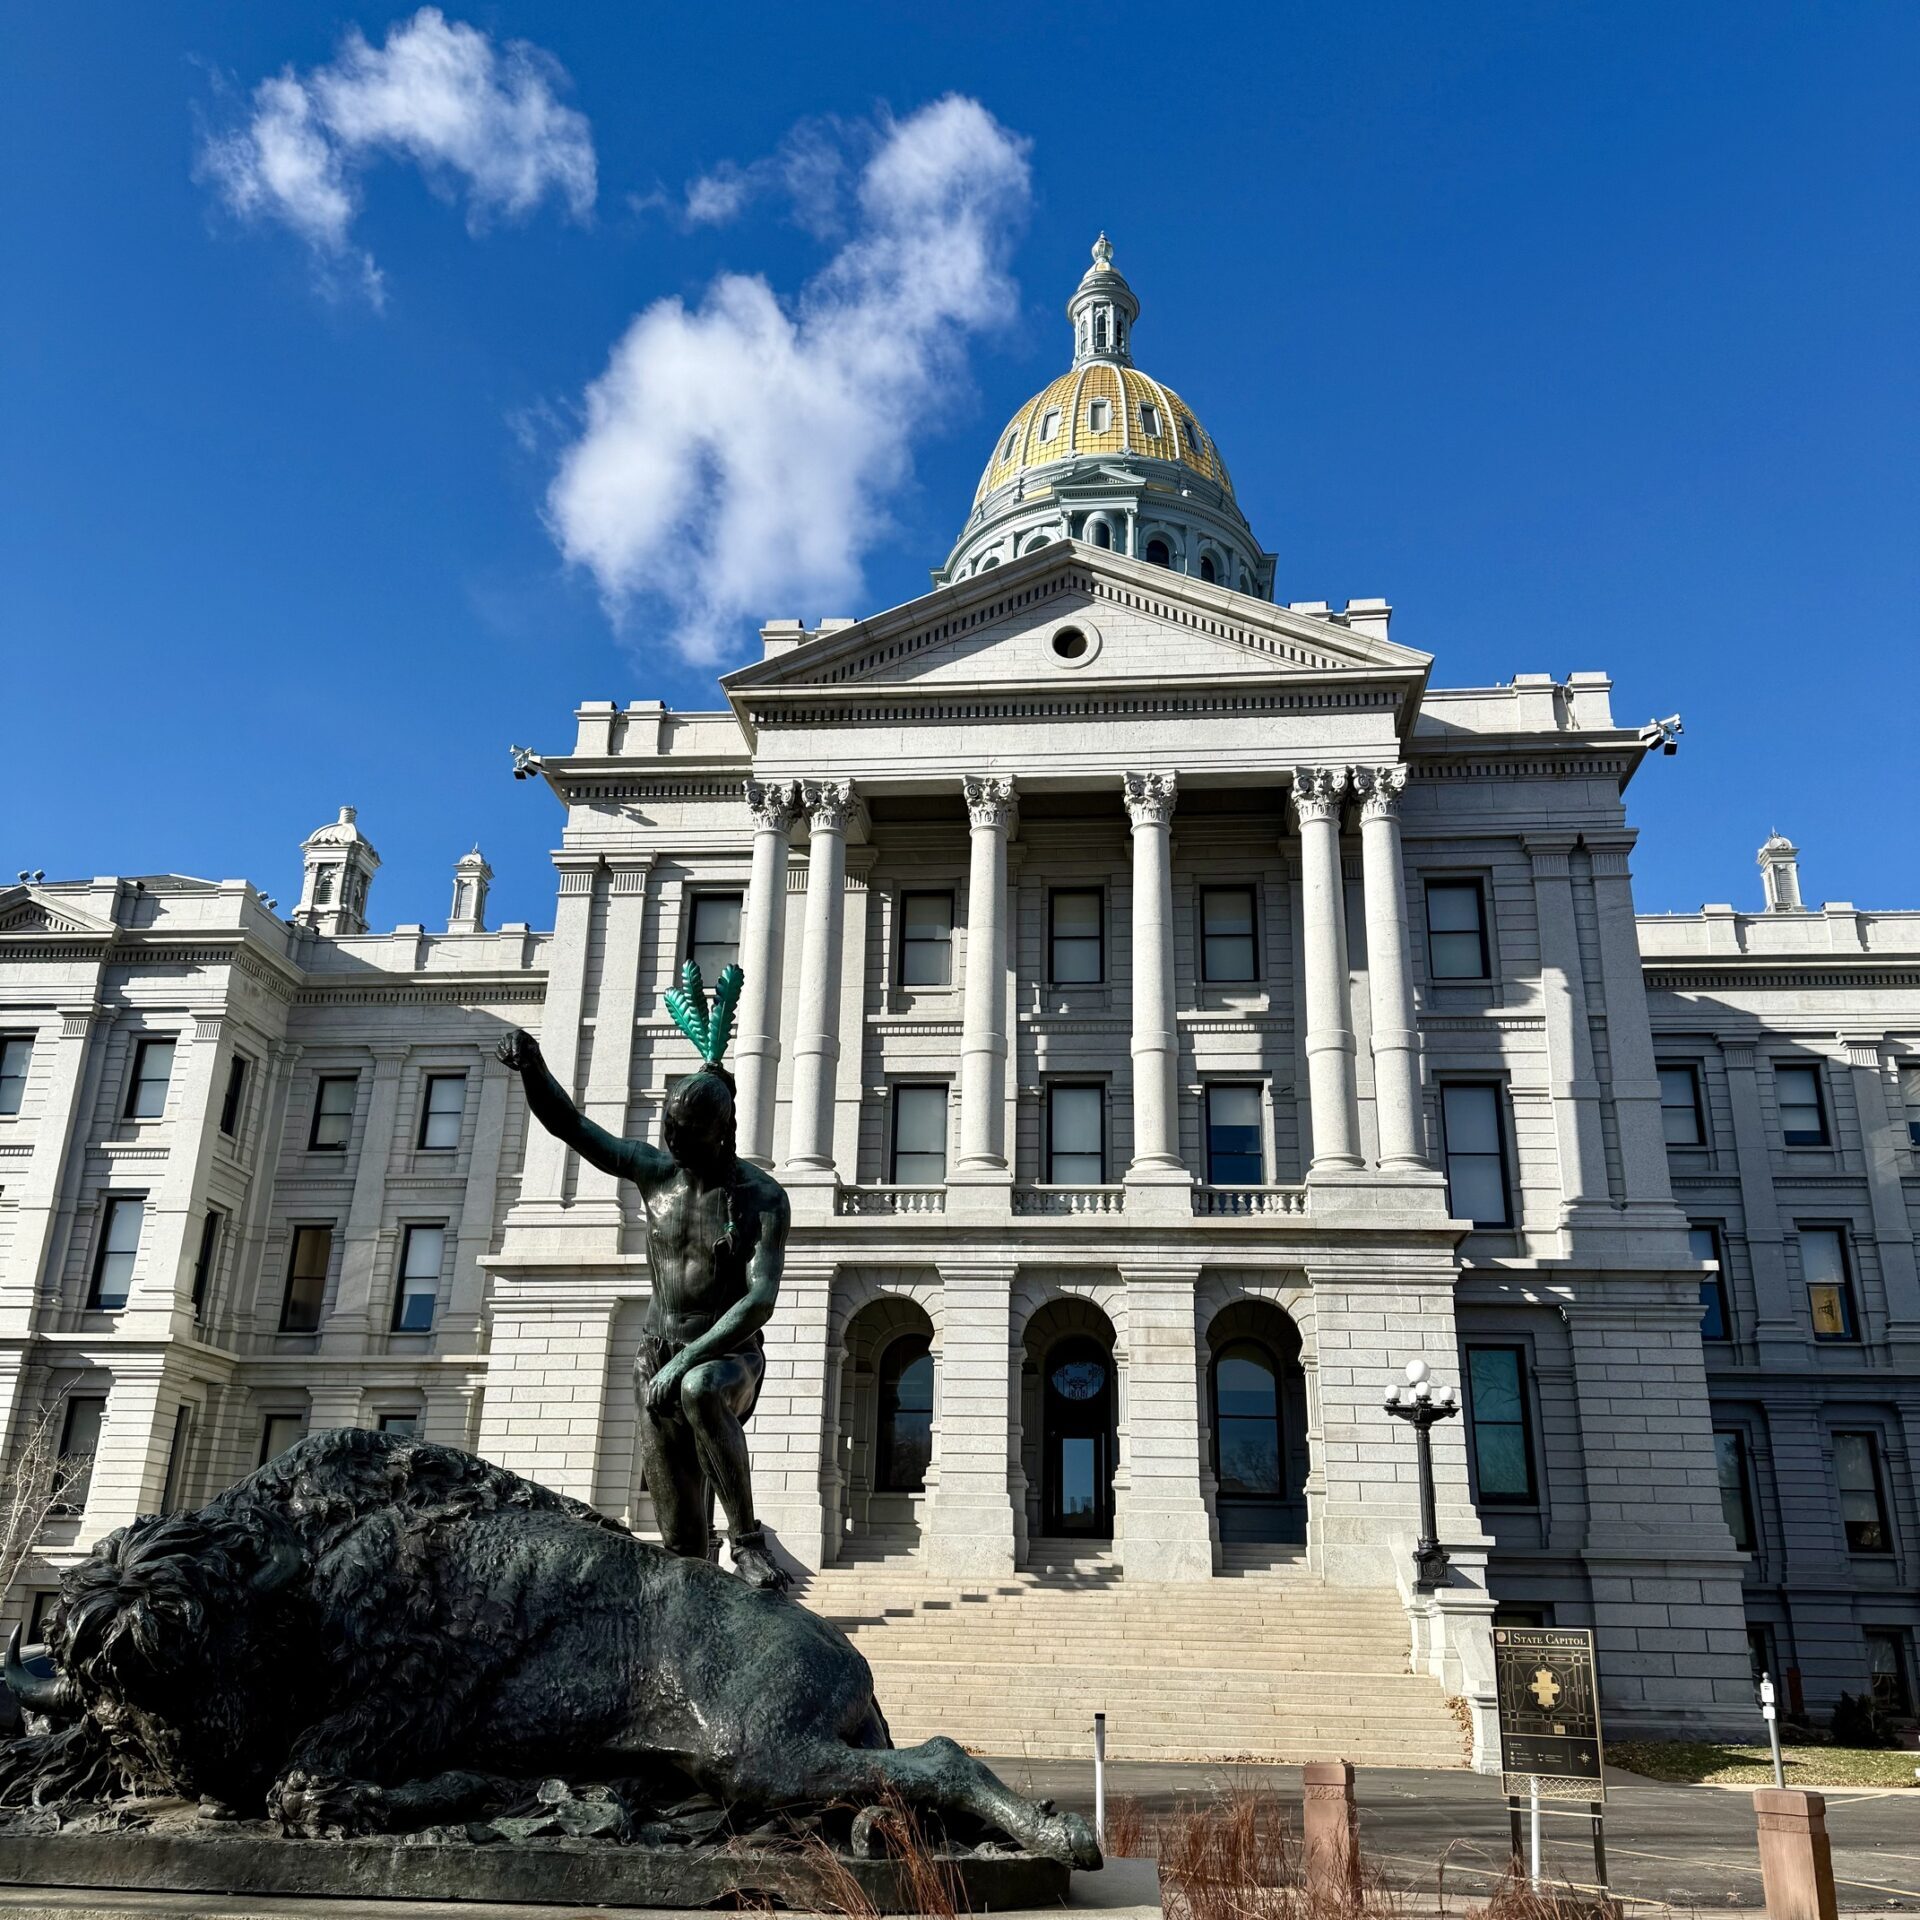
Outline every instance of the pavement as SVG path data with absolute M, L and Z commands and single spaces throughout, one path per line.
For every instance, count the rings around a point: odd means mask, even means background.
M 1656 1783 L 1608 1769 L 1605 1841 L 1611 1889 L 1646 1912 L 1760 1909 L 1763 1903 L 1751 1790 Z M 1364 1859 L 1400 1890 L 1467 1902 L 1478 1900 L 1505 1871 L 1510 1844 L 1508 1815 L 1497 1777 L 1459 1771 L 1362 1769 L 1355 1778 Z M 1839 1907 L 1844 1911 L 1920 1911 L 1920 1789 L 1828 1789 L 1825 1798 Z M 1149 1812 L 1168 1813 L 1238 1784 L 1266 1786 L 1296 1810 L 1302 1797 L 1299 1767 L 1109 1764 L 1108 1796 L 1137 1798 Z M 1092 1813 L 1091 1763 L 991 1759 L 987 1762 L 1014 1787 Z M 1585 1890 L 1595 1886 L 1589 1821 L 1584 1806 L 1543 1819 L 1544 1866 L 1551 1878 Z

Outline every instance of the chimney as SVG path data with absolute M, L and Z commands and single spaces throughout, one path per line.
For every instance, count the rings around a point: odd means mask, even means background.
M 1800 889 L 1798 870 L 1798 848 L 1776 830 L 1772 833 L 1759 851 L 1757 861 L 1762 873 L 1766 912 L 1776 913 L 1805 911 Z

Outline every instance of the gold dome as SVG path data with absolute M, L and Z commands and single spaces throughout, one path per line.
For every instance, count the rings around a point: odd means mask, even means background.
M 1067 459 L 1105 454 L 1145 457 L 1183 465 L 1217 485 L 1231 498 L 1232 482 L 1214 441 L 1177 394 L 1132 366 L 1098 358 L 1059 377 L 1021 407 L 999 437 L 975 494 L 975 505 L 1021 474 Z

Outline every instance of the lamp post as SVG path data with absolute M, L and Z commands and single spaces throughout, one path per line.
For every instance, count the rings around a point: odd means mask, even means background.
M 1418 1357 L 1405 1365 L 1405 1385 L 1398 1381 L 1388 1383 L 1382 1404 L 1390 1415 L 1410 1422 L 1416 1434 L 1421 1513 L 1421 1533 L 1415 1547 L 1416 1591 L 1429 1592 L 1446 1584 L 1450 1559 L 1439 1542 L 1430 1437 L 1432 1426 L 1460 1412 L 1457 1390 L 1433 1386 L 1427 1364 Z

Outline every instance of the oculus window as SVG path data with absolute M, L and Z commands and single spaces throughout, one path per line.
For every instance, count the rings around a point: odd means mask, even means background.
M 0 1036 L 0 1116 L 16 1115 L 21 1111 L 33 1044 L 32 1037 L 23 1035 Z
M 1731 1338 L 1728 1302 L 1725 1279 L 1725 1262 L 1720 1228 L 1714 1223 L 1692 1223 L 1689 1227 L 1690 1252 L 1696 1261 L 1714 1263 L 1715 1272 L 1701 1279 L 1701 1337 L 1709 1341 L 1725 1341 Z
M 1714 1438 L 1718 1481 L 1724 1518 L 1735 1545 L 1741 1552 L 1754 1552 L 1755 1533 L 1746 1459 L 1744 1436 L 1739 1431 L 1715 1431 Z
M 1490 1084 L 1455 1084 L 1442 1086 L 1441 1101 L 1449 1206 L 1454 1216 L 1471 1220 L 1476 1227 L 1506 1226 L 1512 1223 L 1499 1088 Z
M 1536 1503 L 1536 1482 L 1524 1350 L 1511 1346 L 1487 1346 L 1467 1349 L 1468 1403 L 1479 1499 L 1492 1504 L 1531 1505 Z
M 1851 1554 L 1876 1555 L 1892 1553 L 1892 1544 L 1887 1523 L 1877 1436 L 1869 1431 L 1836 1432 L 1833 1437 L 1835 1470 L 1847 1547 Z
M 879 1489 L 888 1492 L 922 1492 L 932 1451 L 934 1372 L 929 1340 L 926 1336 L 911 1335 L 892 1341 L 882 1357 L 879 1379 Z
M 1055 985 L 1099 984 L 1104 977 L 1103 896 L 1098 890 L 1055 890 L 1049 896 L 1049 979 Z
M 332 1248 L 333 1230 L 331 1223 L 298 1225 L 294 1230 L 279 1330 L 288 1333 L 306 1333 L 318 1330 Z
M 1812 1066 L 1777 1065 L 1774 1074 L 1784 1142 L 1789 1147 L 1829 1145 L 1829 1134 L 1818 1069 Z
M 148 1038 L 137 1042 L 134 1068 L 125 1111 L 126 1117 L 136 1119 L 152 1119 L 162 1117 L 175 1051 L 174 1039 Z
M 425 1332 L 431 1330 L 444 1259 L 446 1232 L 444 1223 L 409 1225 L 405 1231 L 399 1281 L 395 1301 L 392 1330 L 399 1332 Z
M 1705 1144 L 1706 1139 L 1697 1071 L 1690 1065 L 1670 1065 L 1657 1068 L 1664 1142 L 1668 1147 L 1697 1147 Z
M 1202 979 L 1208 983 L 1250 983 L 1258 977 L 1255 932 L 1255 892 L 1249 887 L 1207 887 L 1201 891 Z
M 1056 1185 L 1100 1185 L 1106 1179 L 1103 1114 L 1103 1089 L 1097 1085 L 1053 1085 L 1048 1093 L 1046 1182 Z
M 1814 1338 L 1820 1341 L 1852 1341 L 1859 1338 L 1845 1233 L 1837 1227 L 1801 1227 L 1798 1234 Z
M 1490 975 L 1484 896 L 1479 880 L 1429 880 L 1425 886 L 1429 975 L 1434 980 L 1481 980 Z
M 309 1143 L 310 1149 L 318 1151 L 344 1151 L 349 1143 L 358 1075 L 323 1076 L 318 1082 Z
M 889 1180 L 896 1185 L 937 1186 L 945 1182 L 947 1166 L 947 1122 L 948 1090 L 945 1084 L 897 1086 L 893 1098 L 893 1135 Z
M 1264 1166 L 1261 1091 L 1258 1085 L 1211 1085 L 1206 1092 L 1207 1162 L 1207 1184 L 1214 1186 L 1258 1186 L 1264 1181 Z
M 954 896 L 947 892 L 908 892 L 901 897 L 899 983 L 908 987 L 946 987 L 952 984 L 952 939 L 954 920 Z
M 738 892 L 696 894 L 691 909 L 687 958 L 698 964 L 704 982 L 711 988 L 726 965 L 738 963 L 742 925 L 743 896 Z
M 126 1306 L 144 1218 L 144 1197 L 116 1196 L 106 1200 L 88 1299 L 89 1310 L 114 1311 Z
M 421 1150 L 446 1151 L 457 1149 L 460 1139 L 468 1076 L 460 1074 L 433 1074 L 427 1077 L 418 1145 Z

